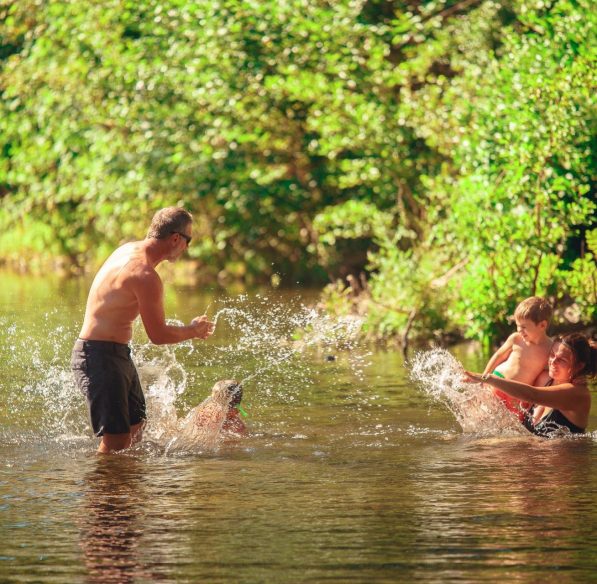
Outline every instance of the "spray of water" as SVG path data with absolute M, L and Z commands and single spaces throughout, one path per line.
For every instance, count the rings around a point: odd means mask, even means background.
M 86 439 L 87 426 L 84 402 L 74 385 L 71 372 L 64 358 L 69 350 L 76 333 L 63 326 L 56 326 L 54 322 L 56 310 L 37 316 L 36 320 L 22 327 L 13 322 L 3 321 L 4 342 L 0 344 L 0 357 L 6 370 L 12 373 L 0 380 L 0 395 L 2 403 L 0 410 L 0 439 L 12 443 L 40 443 L 55 441 L 71 445 Z
M 206 342 L 187 342 L 176 345 L 155 346 L 143 340 L 132 342 L 133 355 L 147 400 L 148 418 L 144 443 L 154 445 L 158 452 L 183 448 L 196 451 L 217 448 L 220 443 L 219 432 L 206 437 L 185 436 L 186 415 L 203 402 L 217 380 L 233 378 L 243 382 L 251 423 L 259 427 L 259 410 L 273 404 L 288 403 L 302 399 L 309 387 L 317 385 L 330 366 L 321 367 L 329 355 L 339 356 L 333 367 L 358 377 L 367 364 L 364 353 L 358 346 L 359 321 L 350 319 L 334 319 L 300 303 L 277 303 L 265 296 L 226 298 L 213 318 L 217 326 L 215 335 Z M 82 443 L 91 450 L 96 449 L 91 437 L 84 398 L 75 386 L 69 364 L 73 339 L 78 335 L 78 321 L 66 327 L 54 323 L 63 316 L 50 311 L 26 328 L 4 318 L 5 339 L 0 348 L 0 357 L 13 373 L 12 378 L 0 380 L 0 392 L 3 402 L 0 412 L 0 436 L 3 441 L 44 443 L 55 441 L 66 447 L 78 447 Z M 135 339 L 144 338 L 137 329 Z
M 452 413 L 464 432 L 487 435 L 518 433 L 525 433 L 516 416 L 507 410 L 494 395 L 490 387 L 482 384 L 464 382 L 464 369 L 461 363 L 445 349 L 436 348 L 431 350 L 417 353 L 409 364 L 411 378 L 435 401 L 442 403 Z
M 224 439 L 221 430 L 226 417 L 229 399 L 215 399 L 211 396 L 205 399 L 200 405 L 193 408 L 185 415 L 179 415 L 179 408 L 177 403 L 187 390 L 189 377 L 185 368 L 177 359 L 175 346 L 157 347 L 147 344 L 136 347 L 135 360 L 142 385 L 145 389 L 148 423 L 144 431 L 144 449 L 148 443 L 166 453 L 209 452 L 216 451 Z M 198 412 L 203 412 L 204 416 L 198 416 Z
M 301 328 L 304 332 L 303 337 L 287 348 L 282 346 L 280 353 L 274 356 L 262 366 L 242 380 L 242 384 L 253 379 L 303 353 L 314 346 L 336 350 L 343 347 L 354 348 L 362 323 L 360 319 L 347 318 L 333 319 L 326 315 L 322 315 L 315 310 L 309 310 L 302 316 L 302 320 L 294 319 L 293 325 Z
M 215 344 L 211 346 L 211 353 L 202 351 L 202 362 L 214 372 L 210 379 L 235 378 L 244 383 L 250 382 L 252 392 L 259 395 L 261 401 L 294 401 L 300 388 L 304 388 L 317 384 L 319 377 L 320 360 L 341 350 L 352 372 L 357 375 L 366 365 L 363 359 L 363 351 L 358 347 L 358 334 L 361 324 L 360 320 L 351 318 L 335 319 L 312 308 L 299 303 L 277 303 L 266 297 L 256 296 L 249 301 L 246 297 L 226 301 L 226 305 L 217 311 L 212 320 L 216 323 Z M 314 358 L 305 358 L 311 352 Z
M 206 382 L 212 383 L 219 378 L 236 378 L 250 391 L 253 413 L 269 401 L 294 402 L 305 387 L 316 382 L 322 359 L 317 353 L 347 352 L 350 370 L 360 375 L 365 364 L 362 353 L 356 350 L 361 322 L 355 319 L 334 319 L 311 308 L 301 306 L 289 308 L 258 297 L 255 307 L 246 307 L 247 299 L 242 299 L 244 307 L 228 306 L 220 309 L 211 320 L 217 325 L 214 337 L 219 343 L 202 345 L 199 356 L 203 371 L 193 374 L 181 367 L 176 358 L 176 352 L 185 348 L 180 346 L 155 349 L 145 345 L 135 350 L 135 358 L 147 398 L 149 423 L 146 434 L 148 439 L 166 446 L 166 450 L 213 450 L 221 444 L 220 425 L 213 420 L 201 430 L 189 422 L 189 414 L 183 414 L 190 406 L 191 412 L 197 409 L 190 395 L 194 386 L 199 383 L 205 388 Z M 215 416 L 213 405 L 208 397 L 201 405 L 205 409 L 208 405 Z

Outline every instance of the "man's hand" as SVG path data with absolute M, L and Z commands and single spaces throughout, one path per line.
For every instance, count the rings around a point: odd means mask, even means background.
M 205 339 L 211 335 L 214 331 L 215 326 L 213 322 L 208 321 L 206 314 L 195 318 L 191 321 L 191 325 L 196 329 L 195 338 Z

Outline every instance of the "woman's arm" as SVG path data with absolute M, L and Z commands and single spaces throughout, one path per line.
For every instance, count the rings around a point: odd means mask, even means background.
M 571 383 L 565 383 L 547 387 L 535 387 L 515 381 L 505 379 L 492 375 L 481 375 L 477 373 L 472 373 L 467 371 L 466 374 L 470 381 L 481 382 L 487 383 L 508 394 L 521 400 L 561 410 L 577 410 L 581 406 L 587 405 L 583 402 L 590 401 L 590 396 L 585 385 L 575 385 Z

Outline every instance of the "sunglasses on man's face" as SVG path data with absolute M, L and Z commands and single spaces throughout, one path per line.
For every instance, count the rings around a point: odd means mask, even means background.
M 173 231 L 172 233 L 174 234 L 178 234 L 180 236 L 186 241 L 187 247 L 190 245 L 192 238 L 192 237 L 185 234 L 177 231 Z

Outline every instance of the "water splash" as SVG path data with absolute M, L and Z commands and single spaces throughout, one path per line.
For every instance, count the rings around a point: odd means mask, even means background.
M 174 345 L 157 346 L 146 342 L 139 323 L 135 325 L 133 355 L 147 400 L 149 422 L 145 432 L 146 443 L 155 445 L 156 451 L 162 454 L 175 437 L 183 433 L 185 415 L 203 401 L 216 380 L 233 378 L 244 381 L 246 399 L 251 405 L 251 423 L 258 428 L 262 408 L 308 399 L 308 389 L 324 382 L 328 388 L 350 376 L 361 377 L 367 364 L 366 353 L 358 345 L 360 321 L 355 319 L 334 319 L 296 301 L 277 302 L 265 296 L 224 298 L 212 319 L 217 323 L 216 334 L 206 341 L 190 341 Z M 67 447 L 83 442 L 84 448 L 95 449 L 88 422 L 85 400 L 75 386 L 69 364 L 72 344 L 77 335 L 78 321 L 66 327 L 55 325 L 56 311 L 51 311 L 31 326 L 22 327 L 10 319 L 4 319 L 5 341 L 0 348 L 0 356 L 15 375 L 10 379 L 0 380 L 4 406 L 0 411 L 0 437 L 5 440 L 40 442 L 54 441 Z M 342 372 L 342 376 L 330 376 L 331 371 Z
M 323 360 L 321 353 L 347 352 L 350 371 L 360 376 L 366 364 L 362 351 L 356 351 L 361 321 L 349 318 L 334 319 L 313 309 L 300 305 L 292 310 L 286 305 L 277 305 L 265 298 L 258 298 L 253 306 L 247 306 L 247 300 L 243 298 L 244 307 L 228 306 L 218 310 L 212 320 L 217 326 L 211 343 L 200 345 L 195 354 L 202 361 L 199 370 L 186 369 L 175 384 L 167 379 L 179 366 L 176 360 L 177 346 L 161 349 L 161 361 L 154 356 L 148 359 L 148 349 L 135 350 L 135 360 L 147 395 L 149 420 L 147 438 L 166 445 L 166 450 L 214 450 L 222 442 L 211 432 L 204 433 L 199 440 L 197 428 L 189 429 L 189 419 L 183 413 L 197 404 L 196 389 L 199 384 L 204 393 L 207 386 L 222 378 L 236 378 L 249 392 L 253 415 L 267 403 L 296 401 L 307 385 L 316 384 Z M 156 371 L 167 378 L 161 382 L 156 376 Z
M 5 340 L 0 346 L 0 357 L 6 370 L 12 373 L 0 379 L 0 395 L 2 399 L 0 410 L 0 439 L 4 442 L 23 444 L 43 444 L 53 441 L 66 444 L 80 443 L 88 435 L 84 401 L 75 387 L 65 354 L 69 354 L 76 332 L 64 326 L 56 326 L 52 322 L 57 310 L 53 310 L 39 315 L 25 326 L 19 326 L 12 320 L 2 319 Z
M 279 303 L 269 298 L 258 295 L 249 300 L 246 296 L 226 300 L 226 305 L 218 310 L 212 319 L 216 324 L 215 340 L 211 354 L 203 352 L 202 358 L 205 366 L 216 373 L 210 379 L 235 378 L 244 383 L 249 382 L 262 401 L 295 401 L 296 393 L 319 382 L 321 361 L 330 355 L 341 351 L 355 376 L 360 376 L 367 363 L 363 350 L 358 345 L 361 320 L 353 318 L 336 319 L 298 301 Z
M 362 325 L 361 319 L 347 318 L 333 319 L 326 315 L 322 315 L 313 309 L 303 315 L 303 320 L 295 319 L 293 325 L 304 328 L 304 335 L 300 340 L 293 343 L 287 348 L 282 348 L 279 355 L 275 355 L 265 364 L 254 372 L 243 379 L 242 384 L 261 375 L 268 370 L 279 366 L 291 359 L 302 354 L 308 349 L 314 346 L 336 350 L 343 348 L 353 349 L 358 340 L 358 334 Z
M 525 433 L 517 417 L 506 409 L 494 395 L 490 387 L 484 384 L 468 383 L 464 381 L 464 369 L 461 363 L 445 349 L 438 348 L 417 353 L 410 362 L 410 376 L 433 400 L 442 403 L 452 413 L 464 432 L 487 435 Z
M 218 321 L 221 315 L 226 314 L 243 317 L 246 314 L 242 310 L 237 308 L 226 307 L 221 309 L 216 313 L 212 319 L 214 326 L 217 326 Z
M 177 358 L 177 348 L 173 345 L 166 345 L 159 346 L 148 344 L 134 344 L 133 357 L 145 395 L 147 408 L 147 417 L 150 422 L 144 430 L 145 437 L 158 444 L 168 441 L 177 431 L 178 418 L 176 404 L 180 396 L 184 395 L 188 386 L 188 374 L 181 362 Z

